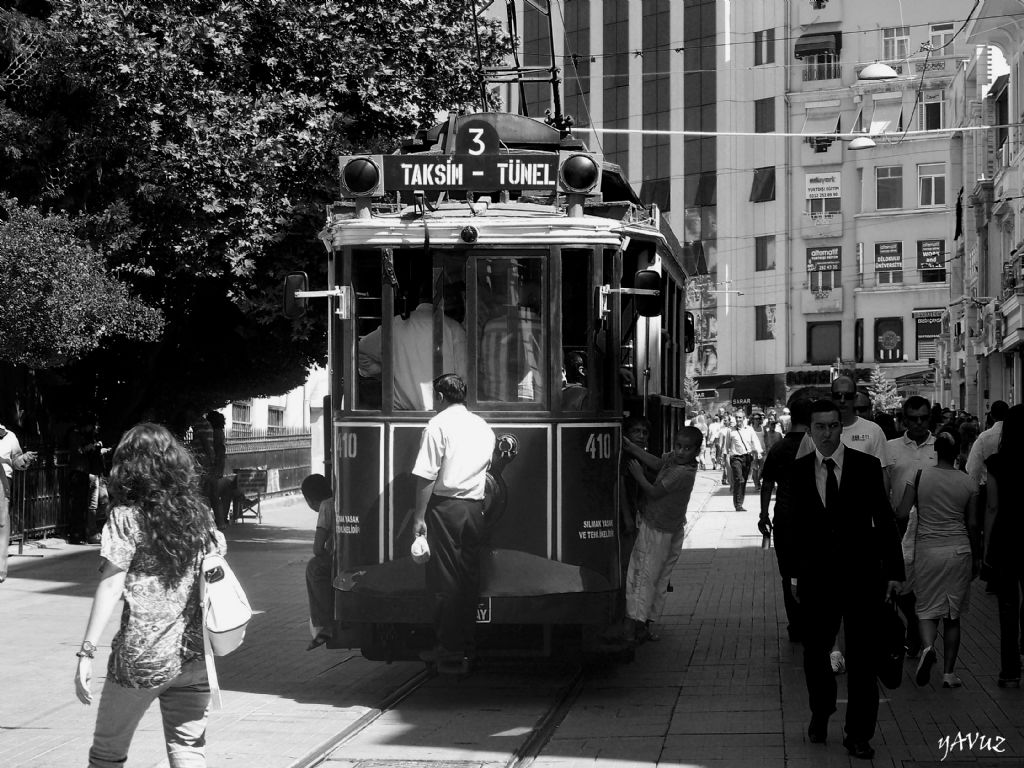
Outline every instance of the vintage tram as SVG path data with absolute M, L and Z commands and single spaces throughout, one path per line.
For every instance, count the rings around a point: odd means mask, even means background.
M 621 421 L 624 413 L 645 413 L 653 424 L 653 451 L 670 441 L 685 418 L 681 396 L 687 340 L 692 337 L 692 317 L 684 310 L 685 275 L 679 245 L 654 206 L 642 206 L 618 167 L 604 162 L 581 142 L 541 121 L 502 112 L 451 116 L 389 155 L 341 157 L 342 201 L 332 207 L 321 235 L 328 253 L 329 361 L 332 404 L 329 441 L 336 510 L 335 568 L 336 632 L 330 647 L 357 647 L 369 659 L 406 659 L 433 645 L 430 610 L 424 598 L 424 569 L 410 558 L 414 482 L 411 473 L 423 426 L 432 415 L 431 379 L 443 372 L 458 372 L 468 384 L 467 406 L 488 421 L 498 438 L 487 483 L 486 534 L 476 644 L 479 654 L 545 655 L 598 637 L 621 610 L 624 564 L 619 519 Z

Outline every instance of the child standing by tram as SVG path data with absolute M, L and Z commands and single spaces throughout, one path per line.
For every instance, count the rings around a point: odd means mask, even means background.
M 634 639 L 638 642 L 660 639 L 653 627 L 661 618 L 671 573 L 679 557 L 685 532 L 686 512 L 698 469 L 697 458 L 702 448 L 703 436 L 697 428 L 688 426 L 681 429 L 674 441 L 672 450 L 659 459 L 624 440 L 624 448 L 631 459 L 626 467 L 644 494 L 644 512 L 639 522 L 636 541 L 630 559 L 626 583 L 626 616 L 634 622 Z M 653 483 L 646 478 L 641 462 L 658 473 Z

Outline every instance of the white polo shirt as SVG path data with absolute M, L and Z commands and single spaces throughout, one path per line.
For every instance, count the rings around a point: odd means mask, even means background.
M 887 448 L 892 463 L 891 474 L 891 502 L 894 507 L 898 506 L 908 484 L 913 484 L 917 471 L 926 467 L 934 467 L 937 463 L 934 446 L 935 442 L 935 436 L 929 432 L 925 441 L 919 445 L 912 439 L 907 438 L 906 434 L 888 441 Z
M 449 406 L 430 419 L 422 435 L 419 450 L 412 474 L 435 483 L 433 493 L 443 497 L 483 500 L 485 491 L 486 471 L 489 466 L 495 442 L 494 432 L 482 418 L 470 412 L 461 403 Z

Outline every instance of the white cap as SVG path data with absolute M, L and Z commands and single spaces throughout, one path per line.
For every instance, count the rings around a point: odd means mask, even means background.
M 411 547 L 411 554 L 414 561 L 418 564 L 424 564 L 430 557 L 430 550 L 425 535 L 417 535 Z

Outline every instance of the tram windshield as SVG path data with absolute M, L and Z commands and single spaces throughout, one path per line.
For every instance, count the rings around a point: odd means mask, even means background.
M 552 290 L 552 251 L 544 249 L 433 251 L 426 255 L 422 249 L 359 249 L 352 250 L 351 276 L 357 298 L 356 349 L 358 378 L 353 394 L 356 411 L 386 410 L 389 397 L 393 411 L 433 411 L 432 380 L 444 372 L 456 372 L 466 380 L 469 401 L 484 409 L 559 410 L 569 415 L 607 407 L 602 396 L 604 366 L 614 364 L 597 345 L 592 329 L 594 312 L 594 266 L 602 264 L 591 248 L 566 248 L 561 250 L 560 290 Z M 561 348 L 552 349 L 554 328 L 560 328 Z

